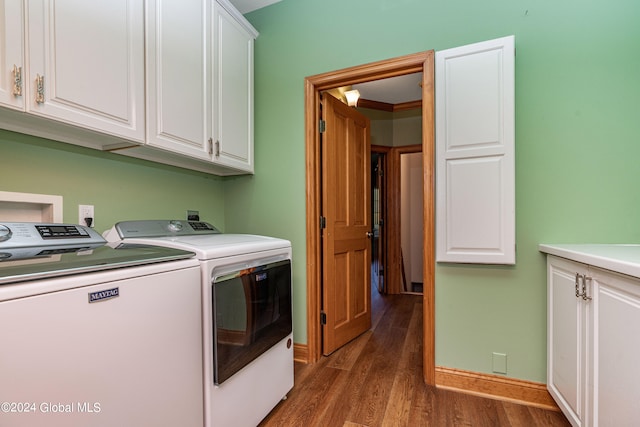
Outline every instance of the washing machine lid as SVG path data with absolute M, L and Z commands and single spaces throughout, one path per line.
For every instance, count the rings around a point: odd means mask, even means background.
M 88 227 L 72 224 L 18 223 L 0 223 L 0 285 L 63 276 L 117 269 L 190 258 L 194 256 L 193 252 L 172 248 L 124 243 L 120 242 L 109 244 L 97 233 Z
M 207 260 L 277 249 L 287 249 L 291 247 L 291 243 L 287 240 L 265 236 L 246 234 L 224 234 L 208 223 L 198 222 L 186 221 L 173 220 L 152 221 L 141 220 L 120 222 L 103 234 L 109 242 L 120 241 L 130 243 L 162 246 L 195 252 L 198 259 Z

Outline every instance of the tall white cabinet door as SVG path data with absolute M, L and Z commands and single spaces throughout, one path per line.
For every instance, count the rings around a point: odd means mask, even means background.
M 144 0 L 114 0 L 98 2 L 79 0 L 29 0 L 28 5 L 28 49 L 29 65 L 27 110 L 31 113 L 71 124 L 140 142 L 144 140 Z
M 593 324 L 594 371 L 593 382 L 594 425 L 607 426 L 626 426 L 637 425 L 640 418 L 640 368 L 638 363 L 640 356 L 640 282 L 636 279 L 600 270 L 594 270 L 592 275 L 595 283 L 593 299 L 597 309 Z
M 24 50 L 24 0 L 4 0 L 0 2 L 0 106 L 4 106 L 20 110 L 24 110 L 24 75 L 25 71 Z
M 257 33 L 234 8 L 225 8 L 225 1 L 215 2 L 214 11 L 214 49 L 216 61 L 214 73 L 214 109 L 215 115 L 213 121 L 215 139 L 214 162 L 237 169 L 253 173 L 253 45 Z
M 211 133 L 209 122 L 211 111 L 211 82 L 210 63 L 211 59 L 208 48 L 210 25 L 210 0 L 187 0 L 183 1 L 163 0 L 151 0 L 147 2 L 146 17 L 146 35 L 147 57 L 146 61 L 147 89 L 147 143 L 173 152 L 207 160 L 211 158 L 207 141 Z
M 437 52 L 435 57 L 436 107 L 436 260 L 443 262 L 515 264 L 515 176 L 514 75 L 515 49 L 513 36 Z
M 548 287 L 547 384 L 548 390 L 563 412 L 574 427 L 585 425 L 585 417 L 587 409 L 587 394 L 585 381 L 588 363 L 585 342 L 587 334 L 586 327 L 590 306 L 584 304 L 582 298 L 576 297 L 576 274 L 587 275 L 587 267 L 579 264 L 548 256 Z

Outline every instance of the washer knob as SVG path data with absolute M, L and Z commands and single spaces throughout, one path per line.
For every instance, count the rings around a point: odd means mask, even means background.
M 178 232 L 182 230 L 183 229 L 183 225 L 180 221 L 174 220 L 170 220 L 169 223 L 168 227 L 170 231 L 174 232 Z
M 7 226 L 3 225 L 0 224 L 0 242 L 2 242 L 10 239 L 12 235 L 12 232 Z

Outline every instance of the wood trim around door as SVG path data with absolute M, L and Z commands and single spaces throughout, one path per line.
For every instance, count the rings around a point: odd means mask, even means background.
M 320 164 L 320 138 L 318 129 L 320 116 L 319 106 L 320 92 L 328 89 L 419 72 L 423 72 L 422 91 L 422 139 L 424 190 L 424 259 L 423 332 L 424 336 L 423 359 L 423 367 L 424 379 L 427 384 L 435 385 L 435 310 L 434 297 L 435 291 L 434 270 L 435 266 L 434 249 L 434 145 L 435 141 L 434 122 L 434 50 L 414 54 L 317 75 L 305 78 L 304 88 L 305 96 L 306 225 L 306 244 L 307 257 L 306 261 L 307 285 L 307 360 L 311 363 L 318 361 L 322 351 L 320 317 L 321 287 L 321 253 L 320 218 L 321 213 Z

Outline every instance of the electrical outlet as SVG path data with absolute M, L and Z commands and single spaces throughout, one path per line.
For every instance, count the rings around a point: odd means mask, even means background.
M 195 210 L 187 210 L 187 220 L 190 221 L 199 221 L 200 219 L 199 215 L 199 211 Z
M 492 372 L 500 374 L 507 374 L 507 355 L 503 353 L 499 353 L 493 352 L 492 357 Z
M 85 225 L 93 228 L 95 224 L 94 207 L 93 205 L 79 205 L 79 216 L 78 223 L 81 225 Z

